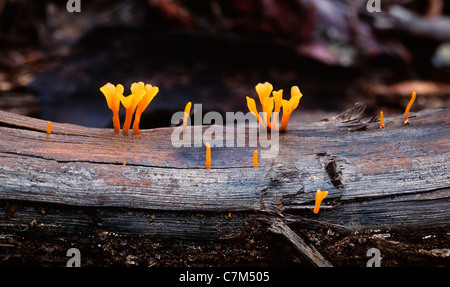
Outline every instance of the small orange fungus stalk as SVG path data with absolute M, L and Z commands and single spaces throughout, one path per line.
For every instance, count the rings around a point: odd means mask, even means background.
M 272 125 L 275 131 L 279 129 L 278 123 L 278 119 L 282 105 L 282 98 L 283 90 L 278 90 L 280 91 L 275 91 L 273 92 L 274 106 L 274 113 L 272 121 Z
M 253 157 L 254 167 L 257 168 L 258 166 L 258 152 L 256 149 L 253 153 Z
M 206 142 L 206 169 L 210 169 L 211 165 L 211 147 L 209 143 L 210 142 Z
M 113 122 L 114 130 L 115 134 L 120 132 L 120 128 L 119 111 L 121 99 L 123 96 L 124 88 L 120 83 L 116 86 L 110 83 L 106 84 L 100 88 L 100 90 L 104 95 L 107 101 L 107 103 L 108 107 L 112 110 L 113 114 Z
M 282 100 L 283 114 L 283 118 L 282 116 L 280 131 L 285 131 L 288 124 L 288 122 L 292 112 L 298 107 L 299 103 L 300 100 L 303 95 L 297 86 L 293 86 L 291 89 L 291 97 L 289 101 L 285 100 Z
M 384 119 L 383 111 L 381 111 L 380 114 L 380 129 L 383 128 L 385 128 Z
M 132 117 L 135 111 L 138 104 L 143 98 L 146 94 L 146 90 L 143 82 L 138 82 L 140 83 L 133 83 L 131 86 L 131 95 L 124 97 L 121 98 L 122 105 L 126 108 L 126 115 L 124 124 L 122 132 L 124 135 L 128 135 L 129 129 L 131 125 Z
M 264 84 L 260 83 L 255 86 L 255 89 L 259 97 L 262 108 L 263 114 L 263 124 L 267 126 L 269 128 L 271 128 L 270 118 L 274 105 L 273 100 L 270 96 L 273 90 L 273 86 L 270 83 L 266 82 Z
M 146 92 L 142 99 L 138 102 L 136 110 L 135 117 L 133 125 L 133 134 L 141 134 L 141 132 L 139 128 L 140 119 L 143 112 L 147 107 L 159 91 L 158 87 L 147 84 L 146 83 L 145 87 L 143 82 L 136 83 L 135 82 L 132 86 L 132 93 L 134 93 L 133 90 L 134 88 L 136 94 L 141 94 L 143 85 Z
M 126 161 L 124 161 L 123 164 L 123 166 L 126 166 Z
M 286 130 L 287 125 L 291 114 L 298 106 L 300 100 L 303 95 L 302 94 L 297 86 L 293 86 L 291 89 L 291 97 L 289 101 L 282 99 L 283 90 L 275 91 L 273 91 L 273 86 L 270 83 L 266 82 L 264 84 L 260 83 L 255 87 L 257 93 L 262 107 L 263 116 L 261 117 L 258 113 L 254 99 L 247 97 L 247 105 L 251 113 L 255 115 L 261 126 L 265 126 L 270 129 L 278 130 L 282 131 Z M 282 107 L 283 109 L 283 114 L 280 127 L 278 125 L 278 118 Z M 271 121 L 272 111 L 274 114 Z M 272 90 L 273 92 L 273 97 L 271 97 Z
M 412 96 L 405 110 L 405 119 L 404 124 L 409 124 L 410 122 L 408 118 L 409 112 L 410 109 L 412 105 L 415 100 L 416 96 L 416 92 L 414 92 L 413 91 Z
M 51 123 L 52 122 L 48 121 L 46 126 L 46 130 L 47 134 L 51 134 Z
M 190 102 L 188 102 L 185 107 L 184 111 L 183 128 L 183 132 L 186 132 L 187 120 L 189 116 L 191 108 L 192 103 Z
M 246 96 L 247 101 L 247 105 L 249 109 L 249 110 L 257 119 L 261 126 L 265 126 L 263 120 L 261 119 L 257 110 L 255 100 L 251 98 L 247 97 Z
M 320 206 L 321 203 L 324 198 L 328 195 L 328 191 L 321 191 L 319 188 L 316 192 L 315 201 L 315 207 L 313 211 L 313 213 L 317 214 L 319 212 Z

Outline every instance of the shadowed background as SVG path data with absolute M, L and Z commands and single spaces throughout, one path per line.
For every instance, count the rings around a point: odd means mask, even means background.
M 271 81 L 275 90 L 284 89 L 284 98 L 290 98 L 290 87 L 297 84 L 304 95 L 291 121 L 316 121 L 345 110 L 358 100 L 367 103 L 366 113 L 373 115 L 381 110 L 387 115 L 402 112 L 413 90 L 417 90 L 418 98 L 412 110 L 449 106 L 450 92 L 448 81 L 450 74 L 450 6 L 444 1 L 383 1 L 382 13 L 369 13 L 366 8 L 367 1 L 290 0 L 212 1 L 153 0 L 143 1 L 81 1 L 81 13 L 69 13 L 66 9 L 66 1 L 16 1 L 0 0 L 0 109 L 57 122 L 64 122 L 96 127 L 111 127 L 111 113 L 99 88 L 107 82 L 124 84 L 127 96 L 131 83 L 141 81 L 158 86 L 160 91 L 142 116 L 141 128 L 148 128 L 169 126 L 172 114 L 183 109 L 187 102 L 202 103 L 204 113 L 212 110 L 224 113 L 228 111 L 247 111 L 245 96 L 257 97 L 254 87 L 259 82 Z

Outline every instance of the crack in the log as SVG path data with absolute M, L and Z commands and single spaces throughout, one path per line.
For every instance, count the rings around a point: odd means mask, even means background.
M 394 195 L 393 194 L 373 196 L 361 197 L 346 199 L 340 199 L 340 204 L 357 203 L 379 200 L 387 199 L 389 198 L 391 202 L 396 201 L 409 201 L 413 202 L 422 201 L 434 200 L 444 198 L 450 198 L 450 186 L 445 187 L 441 187 L 439 188 L 407 192 L 403 193 Z M 437 198 L 430 197 L 426 198 L 426 194 L 438 193 L 441 192 L 448 191 L 448 196 L 442 197 L 435 197 Z M 411 196 L 423 196 L 423 198 L 411 198 Z
M 62 160 L 28 153 L 24 153 L 8 151 L 0 151 L 0 154 L 8 154 L 21 156 L 26 157 L 30 157 L 45 160 L 54 161 L 60 163 L 82 163 L 99 164 L 103 164 L 123 166 L 123 162 L 104 162 L 100 161 L 82 160 Z M 153 168 L 173 169 L 182 170 L 186 170 L 197 169 L 195 170 L 205 169 L 205 167 L 187 167 L 165 166 L 158 166 L 142 164 L 135 164 L 126 162 L 126 166 L 144 167 Z M 251 165 L 246 166 L 222 167 L 210 168 L 213 170 L 219 170 L 238 169 L 242 169 L 255 168 Z
M 19 130 L 30 131 L 39 133 L 46 134 L 46 130 L 42 128 L 42 129 L 30 126 L 19 125 L 17 124 L 12 124 L 0 121 L 0 127 L 4 127 L 5 128 Z M 92 134 L 86 135 L 79 133 L 62 132 L 54 131 L 52 128 L 52 134 L 56 135 L 71 136 L 78 136 L 87 138 L 91 138 L 95 137 L 96 138 L 100 138 L 104 137 L 103 135 L 99 135 L 99 136 Z
M 260 191 L 261 192 L 258 204 L 258 211 L 265 212 L 271 214 L 276 214 L 283 217 L 282 213 L 283 207 L 292 205 L 299 195 L 304 192 L 304 186 L 301 180 L 299 172 L 296 167 L 284 165 L 273 161 L 268 171 L 264 177 L 265 179 L 263 187 Z M 271 204 L 267 204 L 268 201 Z M 274 201 L 274 196 L 276 197 Z
M 8 151 L 0 151 L 0 153 L 7 154 L 16 155 L 24 157 L 30 157 L 39 159 L 55 161 L 57 162 L 64 163 L 55 159 L 49 158 L 45 158 L 47 157 L 32 154 L 16 152 Z
M 342 170 L 339 166 L 338 168 L 337 161 L 342 159 L 345 163 L 347 161 L 346 160 L 334 155 L 331 155 L 326 152 L 319 152 L 321 153 L 316 153 L 316 157 L 319 161 L 320 163 L 320 158 L 324 158 L 325 159 L 324 166 L 326 173 L 334 187 L 340 189 L 344 188 L 344 186 L 342 182 Z
M 294 214 L 289 213 L 285 213 L 283 217 L 287 225 L 288 224 L 300 224 L 303 226 L 308 226 L 316 228 L 318 227 L 321 228 L 325 228 L 330 229 L 334 231 L 345 233 L 349 233 L 353 230 L 344 225 L 330 222 L 323 220 L 305 217 Z
M 41 132 L 45 133 L 46 132 L 43 128 L 42 130 L 40 129 L 24 126 L 15 124 L 8 123 L 0 121 L 0 127 L 3 127 L 13 129 L 26 130 L 30 131 Z
M 337 188 L 342 188 L 343 186 L 341 179 L 342 181 L 342 171 L 339 169 L 338 168 L 335 160 L 333 159 L 332 159 L 325 165 L 325 169 L 330 179 L 332 184 Z

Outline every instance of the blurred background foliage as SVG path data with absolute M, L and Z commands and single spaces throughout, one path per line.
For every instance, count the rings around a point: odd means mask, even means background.
M 142 128 L 169 126 L 172 113 L 183 109 L 188 101 L 203 104 L 203 111 L 247 111 L 245 96 L 256 96 L 254 86 L 260 82 L 270 81 L 276 90 L 283 89 L 288 98 L 291 85 L 298 85 L 304 94 L 300 107 L 293 113 L 298 121 L 316 121 L 350 107 L 357 101 L 366 102 L 368 114 L 378 113 L 382 109 L 386 116 L 402 112 L 413 90 L 417 90 L 418 98 L 413 110 L 450 106 L 450 2 L 442 0 L 381 0 L 381 13 L 371 13 L 367 11 L 365 0 L 247 0 L 184 1 L 180 0 L 109 0 L 89 1 L 81 0 L 81 13 L 69 13 L 66 8 L 67 1 L 0 0 L 0 109 L 53 121 L 64 122 L 96 127 L 111 127 L 111 114 L 99 89 L 104 83 L 124 84 L 127 96 L 131 82 L 143 81 L 159 87 L 160 91 L 143 116 Z

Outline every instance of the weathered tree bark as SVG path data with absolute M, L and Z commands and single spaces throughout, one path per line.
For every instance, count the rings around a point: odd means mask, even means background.
M 450 220 L 450 174 L 448 170 L 450 122 L 450 109 L 421 111 L 413 116 L 409 125 L 404 125 L 401 115 L 385 119 L 386 128 L 380 129 L 376 118 L 363 123 L 361 106 L 330 120 L 306 126 L 291 123 L 287 132 L 280 134 L 278 155 L 272 159 L 259 158 L 259 168 L 253 168 L 253 151 L 262 147 L 212 147 L 212 169 L 205 169 L 205 147 L 187 147 L 175 148 L 171 143 L 172 128 L 145 130 L 139 135 L 114 134 L 113 130 L 89 128 L 52 122 L 52 134 L 46 134 L 46 121 L 0 111 L 0 201 L 0 227 L 42 224 L 48 232 L 84 232 L 93 228 L 93 222 L 113 231 L 129 233 L 196 239 L 228 238 L 240 233 L 247 223 L 255 220 L 267 223 L 269 230 L 283 234 L 298 248 L 301 244 L 286 230 L 287 224 L 298 223 L 344 231 L 365 230 L 371 228 L 398 228 L 406 230 L 448 229 Z M 322 204 L 319 214 L 312 214 L 316 189 L 328 190 L 329 194 Z M 324 258 L 315 259 L 303 251 L 314 264 L 321 266 L 330 265 Z M 50 205 L 49 211 L 43 214 L 26 206 Z M 208 126 L 192 130 L 192 138 L 199 138 Z M 246 128 L 247 143 L 253 135 Z M 8 209 L 8 202 L 15 202 L 14 210 Z M 276 228 L 276 222 L 284 223 Z

